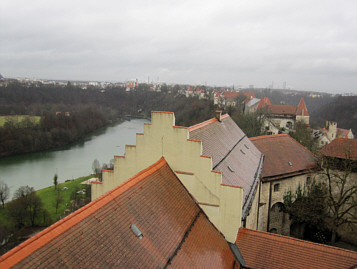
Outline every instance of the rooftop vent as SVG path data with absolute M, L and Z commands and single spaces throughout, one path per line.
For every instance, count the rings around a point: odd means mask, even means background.
M 245 155 L 245 152 L 241 149 L 240 148 L 241 153 Z
M 131 227 L 131 229 L 136 236 L 140 239 L 144 238 L 143 237 L 143 234 L 142 233 L 139 229 L 135 224 L 132 224 Z
M 228 164 L 228 168 L 231 172 L 235 172 L 235 170 L 229 165 Z
M 248 149 L 250 148 L 245 144 L 244 145 L 246 149 Z
M 288 164 L 292 167 L 293 166 L 292 162 L 289 161 Z

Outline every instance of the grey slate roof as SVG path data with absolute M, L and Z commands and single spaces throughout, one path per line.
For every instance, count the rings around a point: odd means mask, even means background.
M 222 183 L 228 185 L 243 187 L 243 220 L 249 212 L 250 207 L 255 194 L 256 188 L 259 181 L 263 163 L 263 155 L 254 145 L 239 127 L 235 123 L 228 114 L 222 116 L 221 122 L 215 118 L 193 126 L 189 127 L 190 139 L 201 140 L 203 147 L 203 155 L 212 156 L 213 166 L 214 170 L 222 172 Z

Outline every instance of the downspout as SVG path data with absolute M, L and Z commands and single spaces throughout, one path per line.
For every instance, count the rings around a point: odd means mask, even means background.
M 257 217 L 256 226 L 256 230 L 259 230 L 259 221 L 260 205 L 260 199 L 262 184 L 261 180 L 260 180 L 258 197 L 258 204 Z
M 270 216 L 271 200 L 272 185 L 272 181 L 270 181 L 269 192 L 269 200 L 268 215 L 268 219 L 267 228 L 267 232 L 269 232 Z

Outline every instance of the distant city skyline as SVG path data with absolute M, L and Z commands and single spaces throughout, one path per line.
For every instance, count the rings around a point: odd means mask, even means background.
M 357 93 L 357 1 L 341 0 L 287 1 L 279 0 L 227 1 L 198 0 L 188 1 L 145 1 L 141 0 L 125 1 L 72 1 L 66 0 L 54 2 L 37 0 L 31 2 L 20 0 L 3 0 L 0 4 L 0 73 L 5 77 L 24 77 L 63 80 L 124 81 L 138 78 L 139 81 L 158 80 L 168 83 L 219 86 L 240 85 L 264 88 L 274 85 L 279 88 L 285 87 L 303 91 L 316 91 L 332 93 Z

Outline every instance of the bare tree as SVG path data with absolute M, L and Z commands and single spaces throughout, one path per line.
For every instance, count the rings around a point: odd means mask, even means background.
M 95 159 L 92 164 L 92 169 L 94 173 L 94 174 L 99 175 L 100 171 L 100 164 L 98 160 L 96 159 Z
M 357 205 L 357 184 L 356 180 L 353 180 L 352 174 L 357 173 L 357 162 L 351 159 L 349 154 L 346 154 L 346 158 L 337 158 L 322 156 L 322 169 L 320 175 L 321 179 L 326 182 L 327 188 L 327 202 L 329 217 L 328 224 L 332 232 L 331 242 L 335 243 L 338 228 L 345 224 L 357 224 L 357 217 L 356 213 Z
M 0 198 L 2 205 L 3 209 L 5 207 L 5 203 L 9 198 L 10 192 L 9 188 L 6 183 L 5 183 L 2 181 L 0 181 Z

